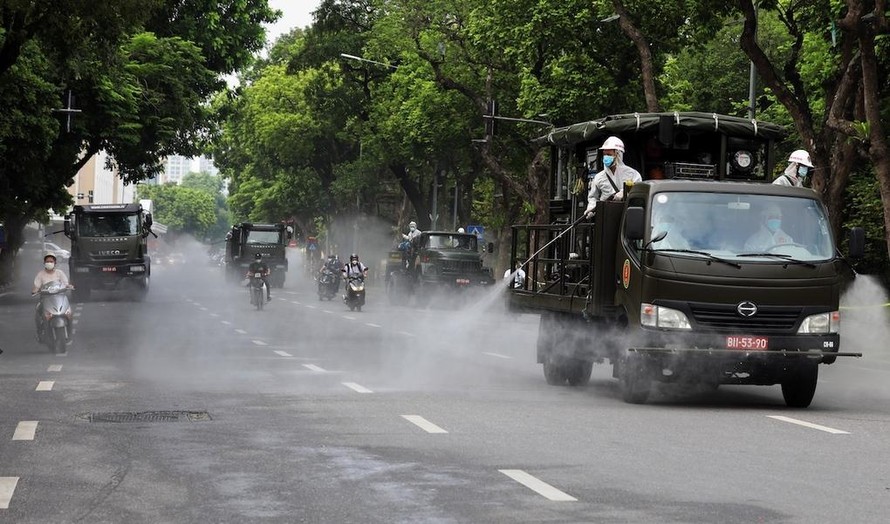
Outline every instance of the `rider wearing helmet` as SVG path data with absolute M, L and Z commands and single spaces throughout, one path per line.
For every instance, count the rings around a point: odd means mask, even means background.
M 804 180 L 809 173 L 814 167 L 811 161 L 809 153 L 804 150 L 796 150 L 791 153 L 788 160 L 789 164 L 781 175 L 774 180 L 773 184 L 786 186 L 799 187 L 803 187 Z
M 267 302 L 271 300 L 271 294 L 270 289 L 271 287 L 268 280 L 268 275 L 270 274 L 270 270 L 267 264 L 262 261 L 262 253 L 256 253 L 254 262 L 249 265 L 247 273 L 248 278 L 252 275 L 258 273 L 262 274 L 261 278 L 267 291 Z
M 348 281 L 350 277 L 355 277 L 364 279 L 367 275 L 368 269 L 365 265 L 360 262 L 357 254 L 354 253 L 350 255 L 350 261 L 342 270 L 345 282 L 348 286 Z
M 602 152 L 602 158 L 603 170 L 589 177 L 590 182 L 588 196 L 588 202 L 585 214 L 588 218 L 592 217 L 597 201 L 623 200 L 624 196 L 624 183 L 639 183 L 642 179 L 639 172 L 623 163 L 625 148 L 623 141 L 619 137 L 609 136 L 599 148 Z

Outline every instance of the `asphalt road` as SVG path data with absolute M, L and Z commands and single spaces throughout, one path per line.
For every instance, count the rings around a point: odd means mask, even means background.
M 23 282 L 0 299 L 0 522 L 223 522 L 440 523 L 463 522 L 887 522 L 890 503 L 890 349 L 869 341 L 865 358 L 822 367 L 819 389 L 809 410 L 786 409 L 778 387 L 724 387 L 709 393 L 661 389 L 647 405 L 623 404 L 609 367 L 597 365 L 590 385 L 576 388 L 547 386 L 534 357 L 537 318 L 503 314 L 497 296 L 480 297 L 460 311 L 389 306 L 373 287 L 363 312 L 349 312 L 340 301 L 319 302 L 310 283 L 295 270 L 264 312 L 253 311 L 245 291 L 225 284 L 220 273 L 200 260 L 182 267 L 155 267 L 150 295 L 142 304 L 104 293 L 76 306 L 77 331 L 67 356 L 55 356 L 34 341 L 33 302 Z M 182 411 L 180 421 L 101 422 L 102 415 Z M 864 322 L 855 329 L 875 333 L 886 327 Z

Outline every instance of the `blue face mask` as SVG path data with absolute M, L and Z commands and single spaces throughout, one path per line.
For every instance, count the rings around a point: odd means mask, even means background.
M 809 171 L 809 167 L 807 166 L 799 166 L 798 171 L 799 176 L 801 177 L 805 177 L 808 175 Z
M 611 155 L 604 155 L 602 160 L 605 167 L 610 167 L 614 164 L 615 157 Z
M 781 219 L 775 218 L 771 218 L 766 221 L 766 225 L 767 229 L 774 233 L 780 229 L 782 223 Z

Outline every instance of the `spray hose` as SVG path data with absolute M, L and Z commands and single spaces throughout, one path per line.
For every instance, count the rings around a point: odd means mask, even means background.
M 573 229 L 586 218 L 586 213 L 582 214 L 582 215 L 550 241 L 548 242 L 529 257 L 512 272 L 514 273 L 520 269 L 523 269 L 531 260 L 558 240 L 566 233 Z

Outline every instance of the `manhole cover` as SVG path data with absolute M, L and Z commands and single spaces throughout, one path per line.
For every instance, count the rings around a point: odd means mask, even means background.
M 82 416 L 90 422 L 123 423 L 156 422 L 186 422 L 205 421 L 212 420 L 209 414 L 205 411 L 147 411 L 143 412 L 103 412 L 89 413 Z

